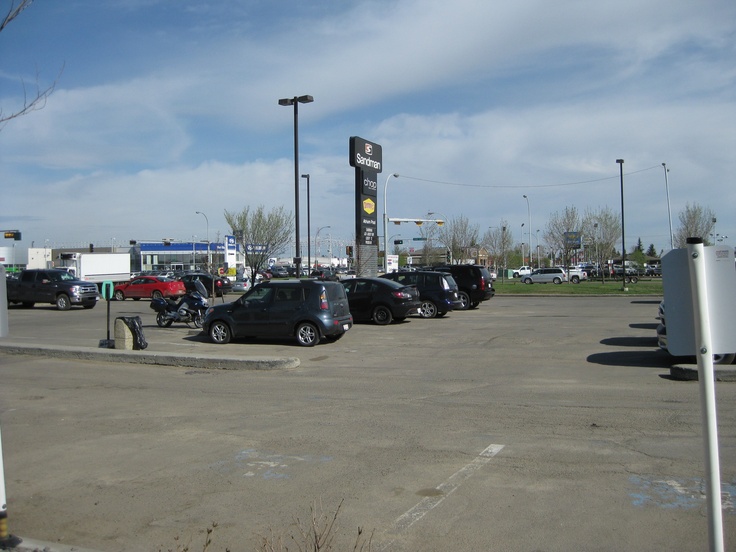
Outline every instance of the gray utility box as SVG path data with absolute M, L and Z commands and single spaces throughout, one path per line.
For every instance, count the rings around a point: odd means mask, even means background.
M 731 354 L 736 352 L 736 288 L 736 269 L 733 247 L 720 245 L 703 247 L 703 251 L 706 280 L 707 297 L 713 354 Z M 691 261 L 687 249 L 674 249 L 662 257 L 662 268 L 668 352 L 675 356 L 689 356 L 698 355 L 695 340 L 695 314 L 693 310 L 693 297 L 691 286 L 690 265 Z

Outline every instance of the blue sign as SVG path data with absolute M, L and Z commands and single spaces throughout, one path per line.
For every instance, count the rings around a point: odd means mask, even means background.
M 264 244 L 246 244 L 246 253 L 252 254 L 253 253 L 264 253 L 268 250 L 268 246 Z

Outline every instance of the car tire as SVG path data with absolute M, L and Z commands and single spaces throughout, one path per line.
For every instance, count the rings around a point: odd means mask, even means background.
M 163 297 L 163 296 L 162 292 L 158 290 L 154 290 L 151 295 L 151 298 L 154 299 L 162 299 Z
M 460 310 L 467 310 L 470 306 L 470 299 L 469 295 L 465 292 L 464 291 L 460 291 L 459 293 L 458 291 L 458 297 L 461 303 L 461 306 L 457 309 Z
M 297 326 L 295 335 L 298 343 L 303 346 L 308 347 L 314 346 L 319 342 L 320 338 L 319 332 L 317 328 L 314 324 L 307 322 L 302 322 Z
M 524 278 L 522 281 L 523 284 L 529 285 L 533 283 L 532 279 L 527 277 L 528 278 Z
M 732 364 L 736 358 L 736 354 L 713 354 L 713 364 L 717 364 L 721 365 Z
M 232 335 L 230 328 L 227 323 L 220 321 L 214 321 L 210 326 L 209 331 L 209 335 L 210 339 L 213 343 L 220 344 L 226 344 L 230 342 Z
M 71 306 L 71 302 L 67 294 L 62 293 L 57 296 L 56 301 L 56 305 L 57 309 L 61 311 L 65 311 L 70 310 Z
M 166 317 L 165 313 L 163 312 L 159 312 L 156 317 L 156 321 L 158 326 L 163 328 L 166 327 L 170 327 L 172 324 L 173 320 L 170 318 Z
M 124 293 L 120 290 L 116 290 L 114 294 L 114 297 L 116 301 L 124 301 L 125 299 Z
M 556 276 L 553 280 L 553 284 L 561 284 L 562 282 L 561 278 L 557 277 Z
M 572 284 L 577 284 L 580 282 L 580 278 L 577 276 L 573 276 L 570 280 Z
M 389 308 L 383 305 L 380 305 L 375 307 L 372 313 L 372 319 L 375 324 L 380 325 L 388 325 L 393 321 L 393 316 Z
M 423 318 L 433 318 L 437 316 L 438 312 L 437 306 L 433 302 L 429 301 L 423 301 L 420 306 L 419 311 L 419 315 Z

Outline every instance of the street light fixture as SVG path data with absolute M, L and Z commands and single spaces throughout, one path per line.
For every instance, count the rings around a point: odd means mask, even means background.
M 308 261 L 308 265 L 311 271 L 311 249 L 310 226 L 311 213 L 310 202 L 310 174 L 304 174 L 300 176 L 306 179 L 307 203 L 307 237 Z
M 205 217 L 206 223 L 206 239 L 208 254 L 207 259 L 208 257 L 208 268 L 211 272 L 212 268 L 211 257 L 211 249 L 209 239 L 209 224 L 207 215 L 204 213 L 196 210 L 195 214 L 199 214 Z
M 384 272 L 388 272 L 387 253 L 388 252 L 387 245 L 387 223 L 388 219 L 387 210 L 387 188 L 389 180 L 393 175 L 394 179 L 399 177 L 399 173 L 393 173 L 388 175 L 385 182 L 384 187 L 384 201 L 383 224 L 384 248 Z
M 294 109 L 294 158 L 295 202 L 295 242 L 296 246 L 295 253 L 295 261 L 297 274 L 301 277 L 301 262 L 300 241 L 299 218 L 299 159 L 298 136 L 298 103 L 310 103 L 314 101 L 313 97 L 309 95 L 304 95 L 291 98 L 278 99 L 278 103 L 282 106 L 288 106 L 293 105 Z

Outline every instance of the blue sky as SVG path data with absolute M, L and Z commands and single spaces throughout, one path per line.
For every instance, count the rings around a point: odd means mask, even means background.
M 516 235 L 527 220 L 527 194 L 534 228 L 543 230 L 549 215 L 567 207 L 621 210 L 617 158 L 624 158 L 627 249 L 639 239 L 661 250 L 669 246 L 668 218 L 662 162 L 667 162 L 673 220 L 689 201 L 714 210 L 719 234 L 736 234 L 733 219 L 736 165 L 736 5 L 731 1 L 639 0 L 490 2 L 483 0 L 268 1 L 110 0 L 37 0 L 0 34 L 0 106 L 7 115 L 22 105 L 24 88 L 46 87 L 62 72 L 45 108 L 10 122 L 0 130 L 0 227 L 22 229 L 25 245 L 121 244 L 133 239 L 205 239 L 205 221 L 195 210 L 208 215 L 210 240 L 229 232 L 223 214 L 247 205 L 294 208 L 293 109 L 278 106 L 278 98 L 310 94 L 315 103 L 299 106 L 300 172 L 311 174 L 311 229 L 330 225 L 321 233 L 348 242 L 354 235 L 354 182 L 348 159 L 348 138 L 354 134 L 383 145 L 384 172 L 379 177 L 379 207 L 387 175 L 399 173 L 388 185 L 389 216 L 412 218 L 436 212 L 449 219 L 464 214 L 483 231 L 505 220 Z M 405 225 L 388 230 L 409 239 L 418 232 Z M 306 236 L 306 213 L 302 211 L 302 236 Z

